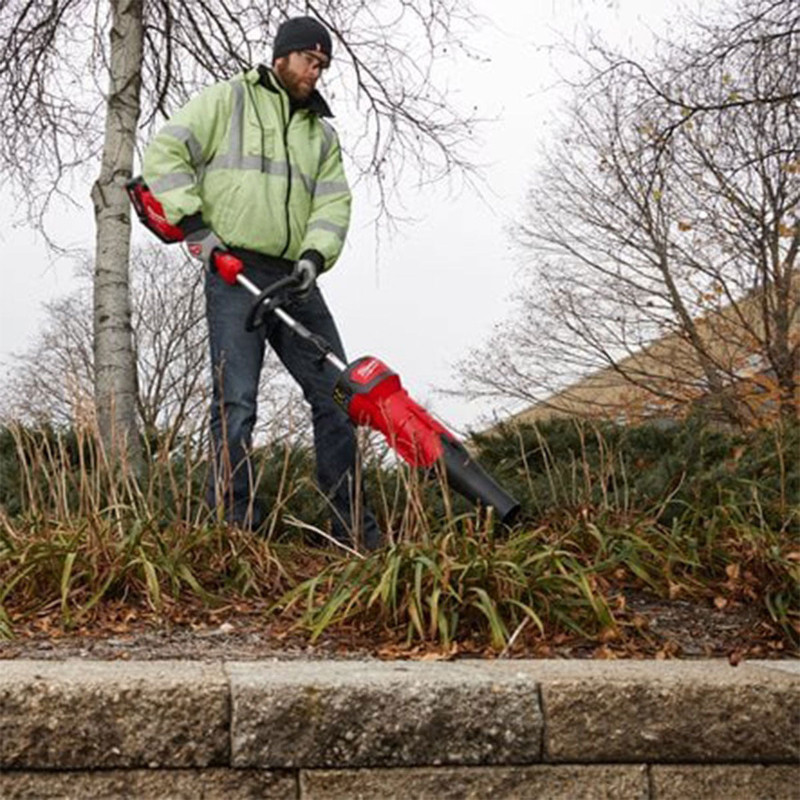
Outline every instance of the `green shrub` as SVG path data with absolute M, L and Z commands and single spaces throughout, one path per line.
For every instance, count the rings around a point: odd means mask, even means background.
M 501 427 L 498 434 L 475 436 L 481 462 L 519 497 L 529 518 L 536 519 L 558 511 L 574 513 L 582 508 L 619 512 L 657 512 L 660 520 L 668 526 L 691 510 L 698 520 L 708 518 L 719 505 L 736 506 L 749 518 L 782 529 L 796 517 L 796 498 L 800 496 L 800 467 L 796 455 L 800 450 L 800 426 L 795 425 L 782 430 L 760 430 L 744 433 L 732 433 L 713 428 L 695 419 L 682 424 L 624 427 L 571 420 L 557 420 L 535 426 Z

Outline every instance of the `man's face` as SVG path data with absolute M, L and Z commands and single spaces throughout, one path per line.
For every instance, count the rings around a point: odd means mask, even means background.
M 328 67 L 330 61 L 324 54 L 311 51 L 295 51 L 284 57 L 277 59 L 274 64 L 274 70 L 293 99 L 300 101 L 306 101 L 315 89 L 317 81 L 322 71 Z

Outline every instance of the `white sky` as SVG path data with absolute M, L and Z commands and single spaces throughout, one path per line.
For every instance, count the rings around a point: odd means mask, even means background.
M 369 354 L 380 357 L 399 373 L 410 395 L 459 432 L 490 416 L 501 417 L 510 410 L 499 405 L 475 404 L 437 394 L 434 388 L 453 387 L 453 363 L 487 339 L 494 324 L 508 315 L 507 299 L 514 289 L 520 254 L 511 248 L 507 227 L 521 215 L 539 143 L 548 138 L 548 122 L 565 93 L 557 85 L 561 66 L 548 48 L 562 36 L 572 40 L 578 27 L 588 22 L 609 40 L 625 45 L 645 46 L 652 30 L 678 27 L 684 15 L 680 0 L 490 0 L 475 0 L 475 8 L 494 23 L 474 35 L 473 43 L 489 61 L 466 61 L 450 79 L 465 107 L 477 106 L 478 115 L 497 120 L 482 128 L 480 156 L 491 193 L 484 201 L 465 191 L 449 196 L 445 188 L 404 195 L 418 223 L 406 225 L 391 238 L 382 235 L 378 262 L 371 210 L 365 192 L 355 194 L 354 217 L 347 247 L 336 267 L 320 283 L 338 324 L 350 359 Z M 24 227 L 11 227 L 16 213 L 7 194 L 0 201 L 0 245 L 3 253 L 4 277 L 0 299 L 0 377 L 16 351 L 22 352 L 42 321 L 41 302 L 71 291 L 73 265 L 66 260 L 52 262 L 42 242 Z M 94 233 L 88 183 L 75 189 L 87 201 L 84 213 L 58 216 L 53 229 L 59 243 L 93 248 Z

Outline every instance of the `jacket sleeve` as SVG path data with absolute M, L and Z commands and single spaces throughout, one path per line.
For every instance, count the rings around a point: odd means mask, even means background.
M 200 185 L 204 168 L 217 150 L 229 124 L 230 114 L 230 88 L 223 82 L 207 88 L 177 111 L 155 136 L 146 149 L 143 158 L 143 176 L 149 188 L 161 203 L 169 222 L 176 224 L 185 218 L 202 212 Z
M 300 251 L 317 250 L 324 258 L 324 268 L 329 269 L 336 262 L 343 248 L 349 225 L 351 209 L 351 194 L 344 170 L 338 137 L 333 129 L 327 122 L 323 122 L 325 135 L 320 167 L 317 177 L 311 211 Z

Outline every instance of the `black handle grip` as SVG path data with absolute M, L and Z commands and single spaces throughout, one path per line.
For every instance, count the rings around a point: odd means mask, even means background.
M 293 274 L 289 274 L 264 288 L 253 302 L 248 312 L 245 322 L 246 331 L 252 331 L 264 324 L 264 316 L 271 308 L 280 303 L 283 298 L 275 296 L 282 290 L 298 286 L 300 282 L 299 278 Z

